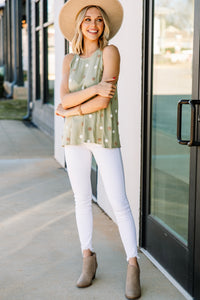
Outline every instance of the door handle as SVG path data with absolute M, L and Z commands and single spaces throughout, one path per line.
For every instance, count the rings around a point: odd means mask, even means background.
M 200 146 L 200 142 L 196 141 L 195 140 L 195 134 L 196 116 L 196 105 L 199 104 L 200 104 L 200 100 L 181 100 L 178 102 L 177 117 L 177 139 L 179 144 L 191 146 Z M 190 105 L 191 109 L 191 121 L 190 136 L 190 140 L 182 140 L 182 106 L 184 105 Z

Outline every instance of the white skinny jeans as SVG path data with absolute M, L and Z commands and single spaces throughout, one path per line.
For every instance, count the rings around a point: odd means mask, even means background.
M 106 193 L 111 205 L 116 218 L 121 238 L 127 257 L 127 261 L 132 257 L 138 257 L 135 225 L 128 200 L 126 195 L 123 165 L 122 161 L 120 148 L 116 148 L 108 149 L 96 144 L 87 143 L 80 145 L 71 145 L 65 146 L 65 153 L 68 173 L 75 199 L 75 207 L 76 219 L 81 247 L 82 251 L 88 249 L 93 251 L 92 242 L 93 223 L 92 206 L 92 193 L 90 176 L 91 172 L 92 154 L 94 155 L 99 170 L 101 175 Z

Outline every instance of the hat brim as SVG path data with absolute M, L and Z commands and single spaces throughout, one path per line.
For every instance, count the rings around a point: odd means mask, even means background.
M 109 39 L 111 39 L 117 33 L 121 26 L 123 19 L 123 10 L 122 6 L 118 0 L 68 0 L 64 5 L 61 10 L 59 16 L 59 26 L 62 33 L 67 40 L 72 41 L 73 38 L 75 33 L 75 23 L 77 15 L 84 7 L 91 6 L 98 6 L 102 8 L 106 13 L 108 17 L 109 21 L 109 26 L 110 32 Z

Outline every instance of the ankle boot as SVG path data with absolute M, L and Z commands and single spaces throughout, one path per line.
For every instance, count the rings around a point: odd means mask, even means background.
M 90 286 L 92 284 L 92 280 L 95 278 L 96 270 L 98 265 L 97 264 L 96 255 L 94 252 L 91 256 L 85 257 L 83 258 L 83 262 L 82 273 L 78 281 L 77 282 L 77 287 L 82 288 Z
M 126 290 L 125 295 L 127 299 L 137 299 L 141 297 L 140 277 L 140 272 L 139 265 L 137 266 L 132 265 L 128 264 L 127 272 L 126 285 Z

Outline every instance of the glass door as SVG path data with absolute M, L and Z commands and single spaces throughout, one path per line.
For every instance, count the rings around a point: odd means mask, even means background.
M 156 0 L 154 4 L 154 25 L 153 29 L 154 35 L 153 51 L 152 86 L 152 94 L 151 155 L 151 184 L 150 188 L 151 208 L 151 214 L 155 220 L 165 227 L 183 243 L 188 245 L 188 223 L 189 179 L 190 151 L 189 147 L 184 147 L 178 144 L 176 138 L 177 104 L 180 99 L 192 99 L 192 68 L 194 27 L 194 0 L 183 1 L 181 6 L 179 1 L 166 1 Z M 185 106 L 183 127 L 182 128 L 182 136 L 188 138 L 190 127 L 189 121 L 190 117 L 190 106 Z
M 145 26 L 146 36 L 144 49 L 144 114 L 143 119 L 144 123 L 143 182 L 144 189 L 143 194 L 143 207 L 144 213 L 142 239 L 142 245 L 189 293 L 193 293 L 194 250 L 195 204 L 196 158 L 196 149 L 181 145 L 177 141 L 177 103 L 183 99 L 197 99 L 199 87 L 194 83 L 194 78 L 199 78 L 197 47 L 199 47 L 195 40 L 195 34 L 199 29 L 195 20 L 199 17 L 194 14 L 198 5 L 193 0 L 152 0 L 146 2 L 146 21 Z M 182 110 L 182 138 L 190 141 L 191 115 L 190 105 L 183 105 Z

